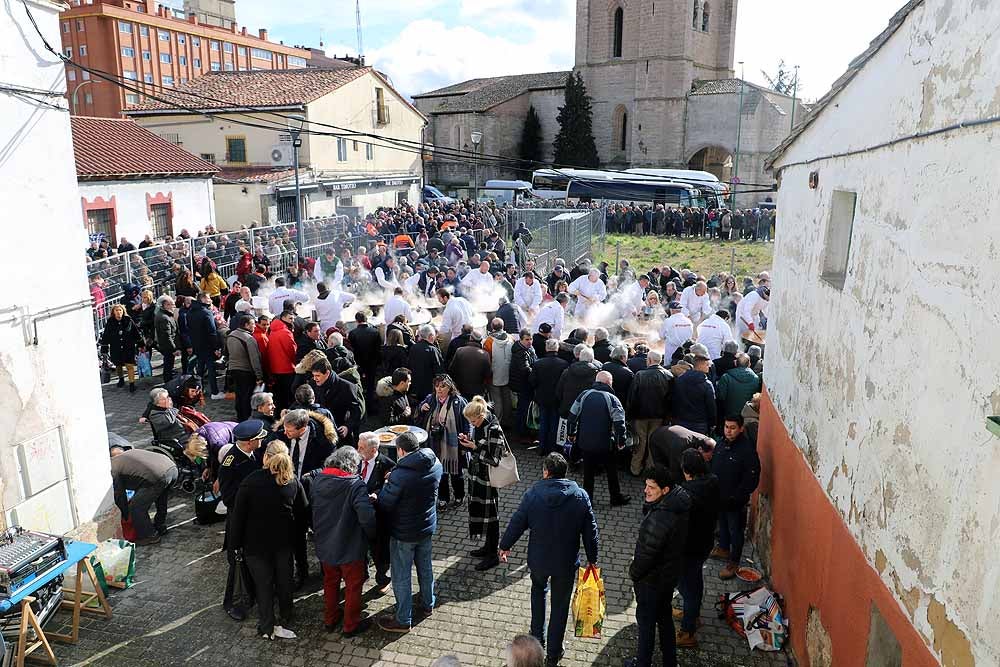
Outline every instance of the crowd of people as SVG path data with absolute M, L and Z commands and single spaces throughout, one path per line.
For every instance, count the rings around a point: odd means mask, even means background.
M 775 209 L 760 206 L 748 209 L 709 209 L 697 207 L 666 207 L 661 204 L 652 205 L 631 203 L 627 205 L 621 204 L 608 207 L 606 214 L 606 228 L 609 233 L 687 237 L 705 237 L 722 241 L 741 240 L 769 242 L 772 237 L 772 228 L 775 223 Z
M 209 256 L 177 292 L 115 305 L 100 342 L 133 391 L 136 356 L 155 347 L 162 359 L 163 388 L 153 389 L 145 414 L 156 440 L 176 446 L 176 466 L 153 460 L 141 450 L 112 450 L 116 500 L 125 517 L 133 517 L 140 546 L 155 544 L 165 529 L 160 512 L 180 467 L 192 464 L 228 510 L 224 546 L 230 566 L 224 609 L 238 621 L 256 604 L 260 637 L 294 639 L 292 595 L 315 568 L 307 546 L 311 537 L 323 579 L 326 629 L 351 636 L 367 631 L 374 621 L 362 616 L 361 594 L 372 564 L 376 593 L 395 595 L 395 610 L 377 622 L 385 632 L 406 633 L 436 607 L 432 556 L 439 513 L 465 511 L 477 572 L 505 563 L 526 531 L 531 587 L 530 635 L 514 640 L 509 656 L 544 656 L 544 665 L 557 665 L 562 657 L 567 612 L 579 564 L 601 564 L 596 511 L 609 512 L 632 501 L 622 490 L 619 469 L 644 483 L 643 514 L 628 575 L 636 596 L 639 637 L 634 666 L 651 666 L 658 629 L 664 665 L 676 665 L 676 647 L 695 647 L 703 596 L 703 565 L 711 556 L 723 561 L 718 577 L 733 579 L 741 563 L 748 506 L 759 479 L 756 437 L 763 366 L 763 345 L 771 283 L 767 272 L 746 279 L 661 267 L 556 262 L 550 272 L 539 272 L 531 261 L 531 231 L 519 226 L 507 240 L 498 233 L 499 210 L 459 203 L 449 208 L 425 205 L 380 209 L 361 222 L 364 245 L 336 244 L 279 272 L 252 255 L 232 281 L 220 280 Z M 525 476 L 540 475 L 510 517 L 501 516 L 498 468 L 516 452 Z M 208 400 L 234 399 L 235 422 L 213 422 L 198 409 Z M 598 475 L 606 476 L 610 506 L 602 509 L 594 490 Z M 681 590 L 683 609 L 670 608 L 674 589 Z M 419 427 L 390 435 L 376 430 L 392 426 Z M 419 595 L 414 599 L 410 568 L 416 567 Z M 571 468 L 582 471 L 582 487 L 568 477 Z M 239 595 L 239 582 L 252 582 L 248 595 Z

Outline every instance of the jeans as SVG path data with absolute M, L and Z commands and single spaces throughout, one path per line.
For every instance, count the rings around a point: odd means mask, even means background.
M 284 547 L 270 553 L 245 555 L 246 564 L 252 576 L 258 609 L 258 632 L 263 635 L 270 635 L 273 631 L 275 623 L 274 606 L 275 597 L 277 597 L 281 623 L 286 624 L 291 622 L 292 608 L 292 556 L 290 548 Z
M 201 380 L 203 388 L 207 386 L 211 390 L 210 395 L 214 395 L 219 393 L 216 374 L 216 370 L 213 356 L 198 354 L 197 357 L 196 374 Z
M 530 633 L 544 646 L 548 645 L 547 654 L 549 658 L 558 658 L 563 648 L 563 640 L 567 623 L 567 617 L 576 577 L 576 568 L 574 567 L 562 573 L 545 576 L 531 572 L 531 618 Z M 551 586 L 552 603 L 547 632 L 545 630 L 546 597 Z
M 673 586 L 659 590 L 653 586 L 637 582 L 634 586 L 636 604 L 636 618 L 638 633 L 636 667 L 652 667 L 657 629 L 659 632 L 663 667 L 676 667 L 677 663 L 676 657 L 675 632 L 673 621 L 671 603 Z
M 504 427 L 510 427 L 513 416 L 513 402 L 512 393 L 509 386 L 491 386 L 489 388 L 490 398 L 494 405 L 494 412 L 497 419 Z
M 412 590 L 412 565 L 416 565 L 417 575 L 423 606 L 428 609 L 433 609 L 435 604 L 434 585 L 434 577 L 432 563 L 432 539 L 430 535 L 417 542 L 401 542 L 394 537 L 390 538 L 390 554 L 392 587 L 396 601 L 396 620 L 400 625 L 408 627 L 412 624 L 413 601 Z
M 729 563 L 740 564 L 744 542 L 744 536 L 747 518 L 747 506 L 743 505 L 737 510 L 721 510 L 718 517 L 719 535 L 719 546 L 723 549 L 728 550 L 730 554 Z
M 603 464 L 606 471 L 610 499 L 612 503 L 617 502 L 622 496 L 617 468 L 617 452 L 609 451 L 602 453 L 583 452 L 584 479 L 583 487 L 591 501 L 591 505 L 595 504 L 594 495 L 594 481 L 597 468 Z
M 549 408 L 540 406 L 539 415 L 539 434 L 540 446 L 542 453 L 547 454 L 555 451 L 559 420 L 558 409 L 555 407 Z
M 690 559 L 685 557 L 677 587 L 683 599 L 683 618 L 681 622 L 681 630 L 690 633 L 695 633 L 697 626 L 697 620 L 700 614 L 704 591 L 703 568 L 705 560 L 701 559 Z
M 344 632 L 350 632 L 356 629 L 361 620 L 362 604 L 362 588 L 367 572 L 365 560 L 361 560 L 338 565 L 321 564 L 324 576 L 323 586 L 324 592 L 324 623 L 328 626 L 333 626 L 340 620 L 341 616 L 339 599 L 340 595 L 340 583 L 343 578 L 345 589 L 344 594 L 343 627 Z

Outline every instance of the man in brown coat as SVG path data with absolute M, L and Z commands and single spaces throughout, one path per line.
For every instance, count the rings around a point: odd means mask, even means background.
M 457 350 L 449 366 L 448 371 L 462 396 L 467 400 L 471 400 L 476 395 L 486 397 L 492 373 L 492 363 L 489 355 L 483 348 L 481 335 L 477 330 L 470 334 L 469 342 Z

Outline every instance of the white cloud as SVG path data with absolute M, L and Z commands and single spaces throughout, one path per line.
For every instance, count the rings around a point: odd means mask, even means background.
M 394 42 L 368 52 L 368 62 L 388 74 L 399 91 L 409 96 L 473 78 L 522 73 L 552 71 L 571 68 L 573 63 L 573 23 L 542 21 L 538 29 L 521 31 L 516 41 L 504 36 L 490 35 L 469 26 L 449 27 L 437 20 L 421 19 L 409 23 Z

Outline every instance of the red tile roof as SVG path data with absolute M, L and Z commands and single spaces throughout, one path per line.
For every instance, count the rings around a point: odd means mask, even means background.
M 267 70 L 230 72 L 213 72 L 202 75 L 172 89 L 159 89 L 156 95 L 172 104 L 149 99 L 141 103 L 127 107 L 126 112 L 132 114 L 143 114 L 181 107 L 202 110 L 220 110 L 228 106 L 277 108 L 303 105 L 313 101 L 372 71 L 372 67 L 353 67 L 333 70 L 319 69 Z
M 282 180 L 294 175 L 294 170 L 289 168 L 255 167 L 225 167 L 215 177 L 216 183 L 270 183 Z
M 220 170 L 214 165 L 192 154 L 180 147 L 140 126 L 132 120 L 70 116 L 77 175 L 80 180 L 101 180 L 116 177 L 198 175 L 212 176 Z

